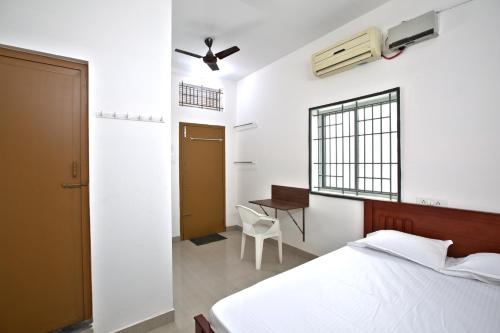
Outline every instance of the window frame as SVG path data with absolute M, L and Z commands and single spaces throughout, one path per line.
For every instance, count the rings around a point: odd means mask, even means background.
M 393 88 L 374 93 L 336 102 L 313 107 L 309 108 L 308 129 L 308 151 L 309 193 L 315 195 L 362 201 L 367 200 L 377 200 L 401 202 L 401 115 L 400 111 L 401 107 L 400 87 Z M 397 104 L 397 154 L 398 161 L 397 172 L 397 196 L 396 200 L 391 200 L 382 196 L 380 197 L 366 193 L 355 195 L 330 192 L 322 192 L 314 190 L 312 182 L 312 133 L 312 113 L 317 110 L 322 108 L 333 107 L 337 105 L 354 102 L 364 99 L 375 97 L 379 95 L 390 94 L 396 92 L 397 96 L 396 100 Z M 358 154 L 358 145 L 355 141 L 355 154 Z M 356 173 L 355 179 L 359 176 Z M 355 169 L 358 170 L 357 164 Z

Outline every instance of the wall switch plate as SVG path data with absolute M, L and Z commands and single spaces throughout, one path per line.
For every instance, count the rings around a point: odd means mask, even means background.
M 417 197 L 416 199 L 416 203 L 422 205 L 435 206 L 439 206 L 446 207 L 448 203 L 447 202 L 446 200 L 441 199 L 425 198 L 421 197 Z

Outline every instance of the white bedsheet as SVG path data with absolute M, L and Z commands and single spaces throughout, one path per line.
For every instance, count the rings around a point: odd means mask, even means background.
M 500 333 L 500 287 L 462 278 L 444 275 L 409 261 L 373 250 L 347 246 L 298 267 L 268 279 L 219 301 L 212 307 L 209 319 L 216 333 L 225 333 L 356 332 L 461 332 Z

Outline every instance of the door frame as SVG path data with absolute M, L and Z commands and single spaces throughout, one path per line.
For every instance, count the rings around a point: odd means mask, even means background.
M 222 129 L 223 141 L 224 146 L 223 153 L 223 189 L 224 187 L 223 196 L 223 216 L 221 229 L 224 231 L 226 230 L 226 157 L 225 155 L 226 149 L 225 126 L 221 125 L 214 125 L 194 123 L 179 122 L 179 140 L 178 144 L 179 154 L 179 212 L 180 234 L 180 239 L 185 241 L 184 232 L 184 225 L 182 213 L 183 211 L 183 204 L 182 169 L 182 165 L 183 159 L 181 146 L 181 142 L 183 138 L 183 126 L 193 126 L 215 128 Z
M 61 67 L 80 71 L 80 123 L 81 121 L 80 136 L 81 143 L 80 150 L 80 155 L 81 163 L 80 167 L 81 177 L 81 182 L 85 184 L 89 184 L 89 167 L 88 110 L 88 62 L 83 60 L 76 59 L 54 55 L 0 44 L 0 55 L 6 57 Z M 81 206 L 82 218 L 81 222 L 82 232 L 82 258 L 84 313 L 83 312 L 84 321 L 92 321 L 92 293 L 90 247 L 90 223 L 89 200 L 89 186 L 81 187 Z

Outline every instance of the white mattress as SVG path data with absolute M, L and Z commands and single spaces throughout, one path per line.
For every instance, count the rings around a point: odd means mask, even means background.
M 268 279 L 219 301 L 212 307 L 209 319 L 216 333 L 317 332 L 461 332 L 500 332 L 500 287 L 462 278 L 444 275 L 406 260 L 365 248 L 344 247 L 293 269 Z

